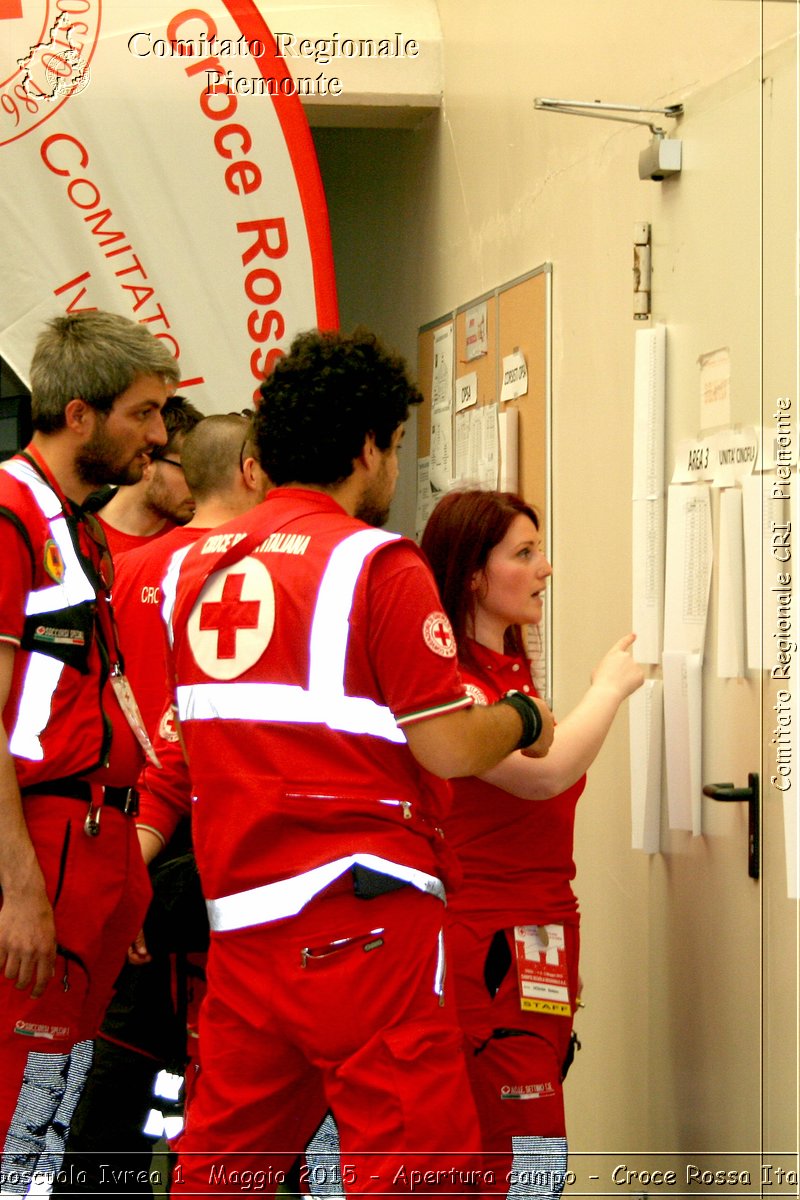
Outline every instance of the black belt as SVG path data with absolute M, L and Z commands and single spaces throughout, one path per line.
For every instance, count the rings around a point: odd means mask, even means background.
M 50 795 L 80 800 L 88 805 L 92 803 L 92 786 L 87 781 L 74 778 L 62 778 L 26 786 L 21 789 L 21 796 L 40 795 Z M 115 808 L 127 815 L 136 816 L 138 812 L 138 791 L 134 788 L 112 787 L 102 787 L 103 799 L 103 807 Z

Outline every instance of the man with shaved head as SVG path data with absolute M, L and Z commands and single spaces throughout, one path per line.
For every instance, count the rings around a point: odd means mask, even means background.
M 122 971 L 95 1044 L 93 1066 L 73 1120 L 62 1174 L 67 1181 L 56 1190 L 55 1196 L 103 1190 L 103 1163 L 111 1150 L 117 1179 L 125 1180 L 119 1191 L 152 1193 L 147 1177 L 154 1140 L 142 1131 L 153 1100 L 153 1084 L 159 1070 L 183 1058 L 186 1044 L 186 1016 L 176 1009 L 172 994 L 172 950 L 202 950 L 207 926 L 199 889 L 182 891 L 187 866 L 190 884 L 195 872 L 184 856 L 189 845 L 188 830 L 181 826 L 153 872 L 154 902 L 146 923 L 147 949 L 133 953 Z M 264 498 L 268 482 L 258 463 L 249 416 L 233 413 L 205 417 L 186 434 L 181 447 L 182 470 L 196 507 L 193 520 L 116 559 L 115 606 L 126 665 L 148 732 L 155 741 L 159 730 L 174 739 L 169 720 L 159 721 L 168 703 L 164 626 L 160 615 L 162 578 L 173 555 L 222 523 L 248 511 Z

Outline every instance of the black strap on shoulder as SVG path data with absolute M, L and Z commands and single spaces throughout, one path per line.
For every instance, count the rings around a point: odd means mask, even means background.
M 17 513 L 3 506 L 0 506 L 0 517 L 9 521 L 19 532 L 28 551 L 31 567 L 32 575 L 35 568 L 35 559 L 33 549 L 28 530 Z

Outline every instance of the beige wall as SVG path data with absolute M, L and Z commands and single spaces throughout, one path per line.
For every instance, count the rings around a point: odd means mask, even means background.
M 794 4 L 748 0 L 502 0 L 439 0 L 445 81 L 443 111 L 410 134 L 321 130 L 316 135 L 331 202 L 345 324 L 359 318 L 377 327 L 413 359 L 416 327 L 545 261 L 553 262 L 554 308 L 553 535 L 556 711 L 566 713 L 586 686 L 590 666 L 630 622 L 630 436 L 634 322 L 631 316 L 633 223 L 653 223 L 653 313 L 669 328 L 668 463 L 677 440 L 698 432 L 697 354 L 726 344 L 732 348 L 732 419 L 756 424 L 778 394 L 796 394 L 796 302 L 795 295 L 796 157 Z M 765 795 L 765 877 L 761 887 L 746 878 L 744 810 L 705 803 L 703 838 L 664 831 L 661 856 L 630 852 L 627 721 L 619 720 L 590 776 L 577 827 L 578 890 L 584 913 L 583 971 L 587 1004 L 577 1027 L 584 1045 L 568 1084 L 570 1141 L 577 1151 L 746 1151 L 776 1148 L 797 1145 L 797 906 L 785 900 L 780 809 L 775 792 Z M 705 781 L 770 774 L 769 757 L 762 755 L 761 676 L 725 683 L 714 678 L 713 620 L 705 682 Z M 642 128 L 535 112 L 535 95 L 653 105 L 683 101 L 684 173 L 663 185 L 638 181 L 637 157 L 650 135 Z M 333 177 L 350 197 L 346 204 L 329 186 Z M 357 194 L 364 186 L 372 202 L 359 208 Z

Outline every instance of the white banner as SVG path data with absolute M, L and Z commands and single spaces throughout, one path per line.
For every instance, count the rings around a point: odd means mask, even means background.
M 338 325 L 334 274 L 326 205 L 312 140 L 294 81 L 252 0 L 214 0 L 190 9 L 156 0 L 109 4 L 96 0 L 0 0 L 0 247 L 4 275 L 0 298 L 0 353 L 25 382 L 34 341 L 49 316 L 92 308 L 108 309 L 139 320 L 167 344 L 181 364 L 183 392 L 206 413 L 244 408 L 257 393 L 258 384 L 300 329 Z

